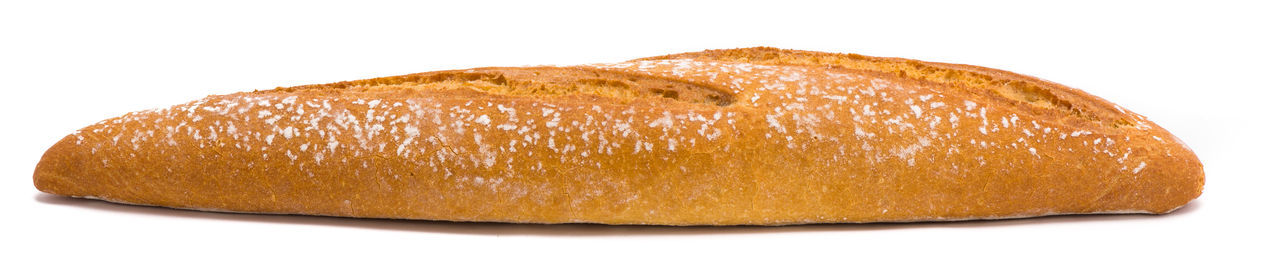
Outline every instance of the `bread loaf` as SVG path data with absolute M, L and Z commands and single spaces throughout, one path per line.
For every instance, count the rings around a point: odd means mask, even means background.
M 1201 162 L 1184 143 L 1144 117 L 1084 92 L 1032 77 L 975 66 L 768 48 L 749 48 L 677 54 L 615 63 L 560 67 L 481 68 L 434 72 L 213 96 L 172 107 L 131 113 L 88 126 L 63 138 L 47 151 L 35 169 L 34 184 L 42 192 L 122 203 L 213 211 L 463 221 L 685 225 L 755 225 L 992 219 L 1087 213 L 1168 213 L 1199 196 L 1204 180 Z

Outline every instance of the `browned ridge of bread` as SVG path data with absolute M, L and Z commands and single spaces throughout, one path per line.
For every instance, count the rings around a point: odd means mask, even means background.
M 35 170 L 34 183 L 43 192 L 123 203 L 214 211 L 464 221 L 686 225 L 752 225 L 989 219 L 1088 213 L 1169 213 L 1199 196 L 1204 182 L 1203 167 L 1193 152 L 1167 131 L 1139 115 L 1081 91 L 1028 76 L 974 66 L 770 48 L 748 48 L 677 54 L 616 63 L 561 67 L 486 68 L 434 72 L 213 96 L 168 108 L 129 113 L 78 130 L 49 148 Z

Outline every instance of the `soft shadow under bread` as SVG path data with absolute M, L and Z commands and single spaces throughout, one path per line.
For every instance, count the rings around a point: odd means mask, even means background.
M 1164 219 L 1194 212 L 1197 208 L 1197 202 L 1193 201 L 1175 212 L 1166 215 L 1118 214 L 1063 215 L 1015 219 L 936 222 L 841 224 L 820 224 L 777 226 L 656 226 L 634 225 L 568 224 L 524 224 L 481 222 L 461 222 L 333 217 L 298 215 L 252 214 L 208 212 L 159 207 L 118 204 L 97 200 L 76 198 L 40 193 L 34 196 L 36 201 L 47 204 L 85 208 L 102 211 L 183 218 L 247 222 L 361 228 L 365 229 L 433 233 L 477 235 L 500 235 L 575 236 L 634 236 L 659 235 L 740 234 L 833 231 L 859 231 L 932 228 L 1000 227 L 1058 223 L 1080 223 L 1148 219 Z

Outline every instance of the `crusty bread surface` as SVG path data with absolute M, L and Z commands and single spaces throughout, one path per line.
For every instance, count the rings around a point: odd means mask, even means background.
M 1017 218 L 1061 214 L 1170 212 L 1199 196 L 1204 182 L 1203 167 L 1193 152 L 1170 133 L 1139 115 L 1084 92 L 1040 79 L 976 66 L 769 48 L 746 48 L 667 55 L 623 62 L 560 67 L 480 68 L 434 72 L 213 96 L 172 107 L 130 113 L 82 128 L 50 147 L 35 169 L 34 186 L 47 193 L 133 204 L 216 211 L 461 221 L 686 225 L 764 225 Z

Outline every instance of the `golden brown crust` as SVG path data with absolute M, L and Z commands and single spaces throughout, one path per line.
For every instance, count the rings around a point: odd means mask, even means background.
M 983 219 L 1078 213 L 1166 213 L 1199 196 L 1204 174 L 1196 156 L 1169 133 L 1140 116 L 1082 92 L 1042 80 L 982 67 L 766 48 L 753 48 L 681 54 L 616 63 L 572 67 L 488 68 L 446 71 L 210 97 L 170 108 L 132 113 L 81 129 L 50 148 L 36 169 L 35 184 L 43 192 L 137 204 L 220 211 L 470 221 L 692 225 L 782 224 Z

